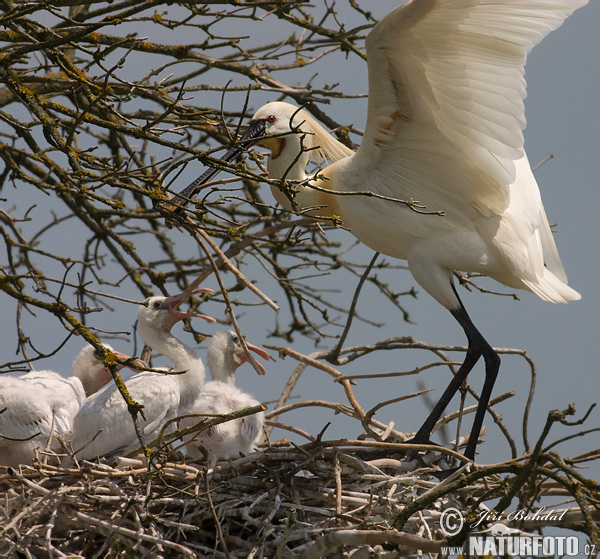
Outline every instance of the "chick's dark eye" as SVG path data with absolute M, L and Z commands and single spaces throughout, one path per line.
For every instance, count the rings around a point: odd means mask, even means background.
M 275 122 L 276 118 L 274 115 L 269 115 L 267 119 L 269 123 L 271 123 Z
M 161 305 L 160 301 L 155 301 L 153 304 L 153 308 L 155 309 L 159 309 Z

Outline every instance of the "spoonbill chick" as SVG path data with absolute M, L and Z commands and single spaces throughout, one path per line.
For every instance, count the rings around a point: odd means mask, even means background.
M 143 405 L 143 415 L 138 415 L 139 425 L 146 442 L 157 438 L 162 427 L 171 419 L 181 415 L 181 409 L 190 404 L 200 392 L 204 384 L 205 373 L 204 366 L 199 356 L 171 333 L 172 327 L 179 321 L 187 318 L 198 317 L 213 322 L 213 318 L 201 314 L 181 311 L 178 305 L 196 293 L 213 291 L 205 288 L 168 297 L 160 296 L 150 297 L 138 309 L 138 330 L 144 342 L 158 352 L 172 360 L 174 366 L 168 375 L 148 371 L 140 373 L 126 382 L 127 389 L 133 400 Z M 127 404 L 115 385 L 109 385 L 86 400 L 74 419 L 71 443 L 77 457 L 85 459 L 130 452 L 140 445 Z
M 344 158 L 345 150 L 306 112 L 284 102 L 270 103 L 257 110 L 240 142 L 225 154 L 224 159 L 231 162 L 242 149 L 258 142 L 271 150 L 268 165 L 269 178 L 306 181 L 294 189 L 272 187 L 276 200 L 289 210 L 312 208 L 317 216 L 337 216 L 360 241 L 379 253 L 407 261 L 411 273 L 419 285 L 450 312 L 464 330 L 468 343 L 466 359 L 411 442 L 427 444 L 434 426 L 466 377 L 482 356 L 485 363 L 485 381 L 464 455 L 473 460 L 486 409 L 500 366 L 500 358 L 472 322 L 454 286 L 453 271 L 482 273 L 509 287 L 531 291 L 547 302 L 562 303 L 579 299 L 580 295 L 570 288 L 547 219 L 538 186 L 530 168 L 523 143 L 525 82 L 524 68 L 528 52 L 588 0 L 411 0 L 387 15 L 371 31 L 366 40 L 369 81 L 367 122 L 360 149 Z M 310 181 L 305 166 L 311 154 L 318 153 L 332 162 Z M 213 168 L 180 193 L 185 198 L 192 198 L 216 172 Z
M 31 464 L 35 456 L 35 450 L 43 451 L 50 441 L 50 450 L 57 452 L 60 448 L 56 435 L 64 436 L 71 431 L 74 418 L 86 398 L 112 380 L 112 375 L 93 346 L 89 345 L 82 349 L 73 363 L 71 377 L 66 377 L 56 372 L 47 370 L 32 371 L 18 377 L 0 376 L 0 438 L 0 464 L 16 468 L 20 464 Z M 117 352 L 107 344 L 103 344 L 121 360 L 131 359 L 127 355 Z
M 242 364 L 250 360 L 236 332 L 221 330 L 214 335 L 208 348 L 207 359 L 209 369 L 213 380 L 205 384 L 204 389 L 194 402 L 185 412 L 186 414 L 220 415 L 260 405 L 253 397 L 235 386 L 235 372 Z M 199 444 L 206 448 L 214 458 L 236 458 L 243 454 L 248 454 L 254 451 L 261 439 L 264 422 L 264 413 L 260 412 L 255 414 L 219 424 L 199 433 L 195 439 L 186 446 L 188 455 L 195 459 L 205 456 L 198 448 Z M 247 349 L 269 361 L 269 356 L 266 351 L 246 341 Z M 199 422 L 200 417 L 185 417 L 179 421 L 182 429 L 193 426 Z M 266 369 L 256 360 L 256 364 L 264 376 Z

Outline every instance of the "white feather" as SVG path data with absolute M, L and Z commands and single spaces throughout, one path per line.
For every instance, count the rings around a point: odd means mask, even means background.
M 213 380 L 205 384 L 203 391 L 185 411 L 186 414 L 199 414 L 203 416 L 181 418 L 180 423 L 182 429 L 197 425 L 205 416 L 219 416 L 261 404 L 251 396 L 235 386 L 235 372 L 244 359 L 244 352 L 234 332 L 220 331 L 214 335 L 209 347 L 207 359 Z M 199 433 L 195 439 L 186 446 L 187 453 L 193 458 L 203 457 L 199 444 L 206 449 L 216 458 L 235 458 L 253 452 L 261 440 L 264 422 L 264 413 L 260 412 L 252 415 L 222 423 Z M 249 348 L 257 349 L 249 343 Z

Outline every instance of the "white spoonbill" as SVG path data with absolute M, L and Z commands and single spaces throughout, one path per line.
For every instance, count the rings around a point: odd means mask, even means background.
M 253 397 L 235 386 L 235 372 L 244 362 L 249 362 L 249 358 L 235 332 L 222 330 L 217 332 L 212 339 L 207 352 L 207 362 L 213 380 L 205 384 L 203 390 L 190 407 L 185 410 L 185 414 L 197 414 L 220 415 L 260 405 Z M 264 421 L 264 412 L 222 423 L 200 433 L 195 440 L 186 446 L 187 454 L 194 458 L 200 458 L 204 455 L 197 449 L 200 442 L 215 458 L 236 458 L 254 451 L 261 438 Z M 185 417 L 179 421 L 181 429 L 193 426 L 200 421 L 199 417 Z M 247 348 L 268 361 L 270 357 L 266 351 L 246 341 Z M 266 369 L 256 360 L 256 364 L 264 376 Z
M 32 371 L 18 377 L 0 376 L 0 411 L 5 410 L 0 415 L 0 464 L 7 466 L 16 467 L 20 464 L 32 464 L 36 449 L 44 450 L 51 436 L 55 438 L 50 447 L 54 452 L 60 449 L 56 435 L 63 436 L 71 431 L 73 419 L 87 397 L 98 390 L 112 379 L 111 371 L 104 364 L 94 347 L 90 345 L 83 348 L 73 363 L 71 378 L 49 370 Z M 106 343 L 105 347 L 114 353 L 118 359 L 126 360 L 130 357 L 115 351 Z
M 202 288 L 191 292 L 187 292 L 169 297 L 157 296 L 147 299 L 138 309 L 138 330 L 144 342 L 158 352 L 169 358 L 173 363 L 172 375 L 152 372 L 142 372 L 126 382 L 128 392 L 135 401 L 143 405 L 143 416 L 138 415 L 139 425 L 147 443 L 156 438 L 162 427 L 171 419 L 181 415 L 181 409 L 194 401 L 204 384 L 205 370 L 200 357 L 190 348 L 177 339 L 170 331 L 177 322 L 185 318 L 198 317 L 211 321 L 215 319 L 201 314 L 179 311 L 178 306 L 193 294 L 213 290 Z M 127 404 L 115 385 L 109 385 L 86 400 L 73 421 L 71 443 L 77 457 L 85 459 L 128 452 L 140 445 Z
M 359 151 L 324 168 L 311 183 L 300 187 L 292 203 L 288 196 L 274 188 L 275 198 L 288 210 L 321 205 L 318 215 L 338 215 L 354 235 L 369 247 L 386 255 L 406 260 L 418 284 L 452 313 L 466 334 L 468 345 L 465 361 L 412 441 L 426 444 L 436 421 L 481 356 L 485 362 L 485 383 L 464 455 L 473 460 L 485 412 L 500 365 L 499 356 L 472 323 L 453 285 L 453 270 L 482 273 L 512 288 L 529 290 L 547 301 L 564 303 L 581 298 L 568 284 L 523 145 L 525 81 L 524 69 L 527 53 L 587 0 L 412 0 L 390 13 L 373 28 L 366 40 L 369 80 L 368 119 Z M 326 157 L 334 161 L 343 150 L 307 113 L 285 103 L 269 103 L 257 111 L 240 142 L 223 156 L 230 162 L 243 147 L 258 142 L 272 150 L 268 162 L 269 179 L 305 179 L 306 151 L 317 144 Z M 213 169 L 180 193 L 191 199 L 215 173 Z M 429 212 L 443 212 L 443 215 L 425 215 L 396 200 L 417 201 Z M 375 196 L 357 195 L 368 190 Z

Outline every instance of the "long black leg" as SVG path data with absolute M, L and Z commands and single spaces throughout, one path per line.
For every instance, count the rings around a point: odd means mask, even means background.
M 468 347 L 465 360 L 444 392 L 440 399 L 411 442 L 428 444 L 434 426 L 478 360 L 483 356 L 485 363 L 485 380 L 468 442 L 464 454 L 468 458 L 473 460 L 482 425 L 494 384 L 498 374 L 500 363 L 500 359 L 498 355 L 488 343 L 474 325 L 464 307 L 453 286 L 456 295 L 459 301 L 459 308 L 450 311 L 463 329 L 468 339 Z
M 473 350 L 470 343 L 465 360 L 440 398 L 430 414 L 410 442 L 426 444 L 430 442 L 429 439 L 435 425 L 442 415 L 448 405 L 470 372 L 481 356 L 480 352 Z
M 469 340 L 469 347 L 475 345 L 485 361 L 485 379 L 477 408 L 470 435 L 464 454 L 469 459 L 474 460 L 476 447 L 494 385 L 498 375 L 500 364 L 500 357 L 477 330 L 473 324 L 461 303 L 461 309 L 452 313 L 463 328 Z

